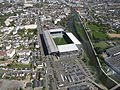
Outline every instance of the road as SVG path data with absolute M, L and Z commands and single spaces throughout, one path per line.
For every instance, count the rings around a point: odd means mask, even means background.
M 5 71 L 0 71 L 0 74 L 6 73 L 5 74 L 18 73 L 27 73 L 25 74 L 31 73 L 35 73 L 39 71 L 37 71 L 25 70 L 21 70 L 11 71 L 7 71 L 3 70 Z
M 44 62 L 44 56 L 45 58 L 43 47 L 44 49 L 42 42 L 42 35 L 43 31 L 41 23 L 41 21 L 38 15 L 37 15 L 36 19 L 37 17 L 37 26 L 38 34 L 38 38 L 40 49 L 40 54 L 39 52 L 40 55 L 40 59 L 42 60 L 39 60 Z M 44 89 L 49 90 L 49 86 L 48 83 L 49 85 L 48 75 L 47 71 L 48 73 L 48 68 L 45 68 L 46 73 L 45 76 L 45 83 L 46 87 L 45 85 L 46 88 Z
M 38 34 L 38 38 L 40 49 L 40 53 L 41 57 L 44 56 L 44 52 L 43 49 L 41 36 L 43 32 L 43 31 L 40 18 L 39 19 L 39 15 L 36 16 L 37 22 L 37 28 Z

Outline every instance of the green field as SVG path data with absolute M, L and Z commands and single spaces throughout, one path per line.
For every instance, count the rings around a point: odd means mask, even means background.
M 30 67 L 30 64 L 27 65 L 23 64 L 13 64 L 6 67 L 13 68 L 19 68 L 20 67 L 21 68 L 26 67 Z
M 87 28 L 89 28 L 91 30 L 92 34 L 93 35 L 95 40 L 97 39 L 98 40 L 107 40 L 107 36 L 108 37 L 104 31 L 105 31 L 104 28 L 106 27 L 98 26 L 93 24 L 89 24 L 89 26 L 87 23 Z
M 111 47 L 110 45 L 105 42 L 97 42 L 99 43 L 94 43 L 94 46 L 96 51 L 99 55 L 107 49 Z
M 99 31 L 100 29 L 101 28 L 95 25 L 89 25 L 87 26 L 91 29 L 89 30 L 96 31 L 96 30 Z
M 97 31 L 99 32 L 95 31 L 94 30 L 93 34 L 95 38 L 96 39 L 103 40 L 107 40 L 107 35 L 105 33 L 101 32 Z
M 7 59 L 3 58 L 1 59 L 0 60 L 1 61 L 7 61 Z
M 66 40 L 63 38 L 54 38 L 53 40 L 55 41 L 56 45 L 62 45 L 67 44 Z
M 52 38 L 56 38 L 63 37 L 63 35 L 59 34 L 61 35 L 51 35 Z
M 79 23 L 78 25 L 78 21 L 74 20 L 74 24 L 75 28 L 77 31 L 77 32 L 80 36 L 82 40 L 85 40 L 83 35 L 83 31 L 81 29 Z
M 98 43 L 93 44 L 96 46 L 94 47 L 96 47 L 104 49 L 106 49 L 111 46 L 109 45 L 105 42 L 100 42 Z

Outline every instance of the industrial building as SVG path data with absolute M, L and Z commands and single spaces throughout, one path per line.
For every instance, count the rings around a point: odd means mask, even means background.
M 106 50 L 106 53 L 110 56 L 106 58 L 105 57 L 105 61 L 107 65 L 111 67 L 114 71 L 120 74 L 120 45 L 118 46 L 116 46 L 112 48 Z
M 44 31 L 43 34 L 44 40 L 49 54 L 56 55 L 60 57 L 67 57 L 65 56 L 69 57 L 75 55 L 73 56 L 78 55 L 81 53 L 81 44 L 79 40 L 71 33 L 70 32 L 66 32 L 62 29 L 60 28 L 58 29 L 52 29 Z

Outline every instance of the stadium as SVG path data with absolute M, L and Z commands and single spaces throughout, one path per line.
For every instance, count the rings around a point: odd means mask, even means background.
M 47 30 L 43 32 L 43 37 L 47 48 L 48 54 L 52 55 L 56 55 L 60 57 L 70 57 L 74 55 L 75 56 L 79 55 L 80 54 L 82 49 L 81 48 L 81 44 L 79 40 L 71 33 L 70 32 L 66 32 L 62 29 L 60 28 L 58 29 L 53 29 Z
M 116 46 L 112 48 L 106 50 L 106 53 L 110 56 L 106 58 L 105 59 L 105 63 L 113 69 L 113 70 L 119 74 L 120 74 L 120 45 L 118 46 Z

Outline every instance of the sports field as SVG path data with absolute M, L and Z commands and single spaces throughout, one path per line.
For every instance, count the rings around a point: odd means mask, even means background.
M 53 40 L 55 41 L 56 45 L 63 45 L 67 44 L 66 40 L 63 38 L 54 38 Z

